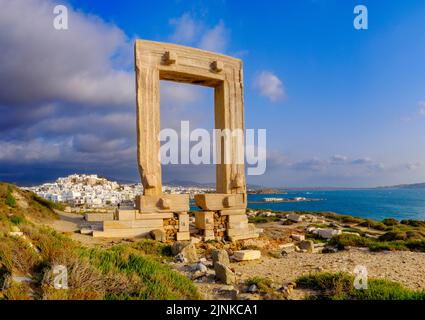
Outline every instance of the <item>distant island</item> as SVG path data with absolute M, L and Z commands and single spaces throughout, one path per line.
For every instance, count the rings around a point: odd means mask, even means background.
M 248 193 L 255 194 L 285 194 L 287 193 L 279 189 L 273 188 L 263 188 L 259 189 L 249 190 Z
M 412 184 L 402 184 L 391 186 L 384 186 L 376 187 L 379 189 L 396 189 L 394 188 L 401 189 L 420 189 L 425 188 L 425 183 L 416 183 Z

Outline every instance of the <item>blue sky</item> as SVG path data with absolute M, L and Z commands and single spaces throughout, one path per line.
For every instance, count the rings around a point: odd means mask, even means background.
M 135 38 L 173 42 L 216 51 L 241 58 L 244 63 L 245 97 L 245 128 L 267 128 L 268 171 L 263 175 L 248 177 L 248 182 L 274 186 L 370 186 L 425 181 L 425 32 L 425 1 L 419 1 L 223 1 L 64 1 L 19 0 L 8 5 L 6 0 L 0 0 L 4 9 L 0 17 L 0 85 L 0 141 L 0 180 L 30 183 L 53 179 L 59 175 L 75 172 L 92 172 L 123 179 L 139 180 L 135 165 L 134 116 L 135 112 L 132 43 Z M 213 124 L 213 103 L 212 90 L 165 83 L 161 95 L 164 125 L 175 126 L 174 120 L 189 120 L 198 126 L 207 127 Z M 214 181 L 213 167 L 182 167 L 164 168 L 164 180 L 178 179 L 183 180 Z M 54 4 L 64 4 L 69 7 L 69 32 L 60 34 L 50 28 Z M 353 9 L 358 3 L 368 7 L 368 30 L 356 30 L 353 26 Z M 39 70 L 23 72 L 21 66 L 29 63 L 28 58 L 40 66 Z

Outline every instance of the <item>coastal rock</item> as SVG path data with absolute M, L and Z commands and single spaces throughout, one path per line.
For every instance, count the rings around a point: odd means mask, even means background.
M 80 229 L 80 234 L 86 235 L 90 235 L 93 234 L 93 229 L 90 227 L 84 227 Z
M 352 232 L 344 231 L 341 233 L 346 234 L 357 236 L 361 237 L 360 236 L 360 234 L 356 232 Z
M 165 231 L 164 231 L 160 229 L 155 229 L 151 231 L 150 230 L 150 235 L 153 240 L 159 241 L 163 242 L 166 241 L 166 235 Z
M 251 293 L 255 293 L 257 290 L 258 289 L 256 285 L 254 284 L 252 284 L 252 285 L 248 287 L 247 292 Z
M 266 212 L 262 212 L 259 216 L 264 217 L 270 217 L 275 216 L 275 213 L 274 213 L 267 211 Z
M 234 252 L 233 258 L 238 261 L 244 261 L 260 259 L 261 257 L 261 251 L 257 250 L 240 250 Z
M 244 246 L 250 246 L 254 247 L 254 246 L 261 249 L 266 247 L 269 243 L 269 241 L 262 239 L 248 239 L 243 242 Z
M 227 266 L 219 262 L 216 262 L 214 266 L 215 271 L 215 275 L 218 280 L 223 283 L 226 284 L 230 285 L 235 283 L 236 281 L 236 277 L 232 270 Z
M 191 266 L 191 270 L 194 271 L 200 271 L 204 273 L 206 273 L 208 269 L 203 263 L 199 262 L 200 263 L 196 263 Z
M 327 239 L 331 239 L 334 236 L 341 234 L 342 232 L 341 230 L 331 229 L 319 229 L 318 228 L 317 233 L 320 237 Z
M 174 242 L 171 249 L 174 256 L 180 254 L 185 258 L 187 262 L 192 263 L 197 262 L 198 258 L 195 246 L 192 243 L 188 242 Z
M 289 220 L 290 220 L 294 222 L 301 222 L 303 218 L 303 216 L 302 215 L 294 214 L 288 214 L 286 218 Z
M 19 232 L 15 232 L 11 231 L 10 233 L 9 231 L 9 235 L 13 237 L 21 237 L 23 236 L 23 232 L 17 231 Z
M 295 251 L 295 247 L 294 243 L 285 243 L 287 244 L 283 244 L 279 245 L 279 247 L 282 251 L 281 252 L 282 255 L 285 255 L 291 252 L 293 252 Z
M 226 250 L 221 249 L 217 249 L 212 251 L 212 255 L 213 265 L 215 266 L 216 263 L 219 262 L 227 266 L 230 264 L 229 256 Z
M 314 249 L 314 242 L 311 240 L 304 240 L 299 243 L 299 247 L 301 250 L 305 250 L 305 252 L 313 253 Z
M 310 226 L 305 229 L 307 233 L 315 233 L 318 229 L 319 228 L 312 226 Z
M 305 240 L 305 235 L 301 234 L 293 234 L 291 235 L 292 239 L 294 239 L 296 241 L 301 241 Z
M 205 276 L 207 274 L 199 270 L 198 270 L 193 273 L 191 278 L 194 280 L 199 279 Z
M 260 295 L 256 294 L 251 294 L 247 293 L 245 294 L 239 294 L 238 296 L 238 300 L 259 300 L 261 299 Z
M 181 263 L 186 263 L 187 261 L 187 260 L 184 256 L 184 255 L 180 253 L 176 255 L 175 258 L 176 262 Z
M 202 240 L 200 238 L 196 237 L 192 236 L 194 237 L 191 237 L 191 243 L 196 244 L 201 242 Z

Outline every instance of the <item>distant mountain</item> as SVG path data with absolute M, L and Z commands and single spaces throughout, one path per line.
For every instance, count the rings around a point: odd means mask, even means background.
M 212 182 L 205 183 L 201 183 L 188 180 L 170 180 L 172 181 L 164 182 L 164 185 L 173 186 L 191 187 L 210 188 L 215 188 L 216 184 Z M 263 186 L 252 184 L 247 184 L 247 189 L 256 190 L 264 188 Z
M 201 183 L 188 180 L 181 180 L 175 179 L 163 183 L 164 185 L 171 186 L 193 187 L 213 188 L 215 187 L 215 183 Z
M 425 188 L 425 183 L 416 183 L 412 184 L 402 184 L 391 186 L 384 186 L 376 187 L 381 189 L 384 188 L 386 189 L 391 188 L 408 189 L 420 189 Z

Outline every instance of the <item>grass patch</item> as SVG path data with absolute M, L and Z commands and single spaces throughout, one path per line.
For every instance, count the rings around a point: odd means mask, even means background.
M 14 215 L 9 218 L 9 219 L 11 223 L 15 225 L 19 225 L 25 222 L 25 218 L 22 216 Z
M 256 285 L 259 293 L 267 293 L 274 289 L 271 288 L 272 282 L 270 279 L 256 276 L 251 278 L 250 278 L 245 281 L 245 285 L 249 286 L 248 287 L 252 285 Z
M 167 245 L 149 240 L 128 244 L 119 244 L 108 249 L 83 247 L 78 243 L 46 227 L 41 228 L 27 223 L 20 228 L 37 248 L 38 254 L 21 238 L 0 237 L 0 280 L 5 278 L 1 275 L 16 272 L 32 275 L 37 280 L 36 287 L 39 294 L 36 299 L 85 299 L 199 299 L 200 295 L 191 280 L 159 261 L 168 257 L 169 251 Z M 52 267 L 59 264 L 66 266 L 68 273 L 68 290 L 56 290 L 53 286 L 53 280 Z M 23 291 L 13 287 L 3 295 L 7 299 L 22 298 Z
M 32 195 L 32 199 L 36 202 L 45 207 L 51 210 L 58 210 L 62 211 L 65 209 L 65 205 L 61 203 L 51 201 L 38 196 L 39 195 L 33 194 Z
M 16 206 L 16 200 L 13 195 L 12 193 L 13 191 L 12 187 L 9 184 L 7 187 L 7 190 L 5 202 L 6 205 L 12 208 L 15 208 Z
M 343 250 L 350 246 L 359 247 L 366 247 L 373 251 L 382 251 L 386 250 L 391 251 L 414 251 L 425 252 L 425 240 L 394 240 L 390 241 L 384 240 L 380 238 L 376 239 L 372 238 L 369 238 L 347 234 L 342 234 L 332 238 L 329 243 L 330 245 L 334 246 L 339 250 Z
M 249 217 L 249 219 L 248 219 L 250 223 L 264 223 L 278 221 L 280 220 L 280 218 L 275 216 L 266 217 L 256 216 L 251 216 L 253 217 Z
M 199 299 L 200 295 L 191 280 L 177 272 L 162 262 L 171 258 L 171 246 L 151 240 L 145 240 L 132 243 L 119 244 L 106 249 L 98 247 L 94 248 L 83 247 L 79 242 L 74 241 L 67 236 L 47 227 L 39 226 L 30 221 L 55 217 L 54 210 L 60 208 L 54 203 L 38 197 L 31 193 L 12 187 L 14 193 L 19 192 L 17 208 L 11 208 L 5 204 L 8 185 L 0 183 L 0 299 L 31 299 L 29 287 L 25 284 L 21 285 L 12 282 L 5 290 L 1 290 L 7 276 L 11 274 L 29 274 L 36 281 L 31 285 L 34 290 L 34 299 L 68 299 L 72 300 L 91 299 Z M 54 288 L 53 283 L 54 276 L 52 270 L 54 265 L 64 265 L 68 273 L 68 290 L 58 290 Z M 25 234 L 25 238 L 7 236 L 12 225 L 19 225 L 20 230 Z M 19 204 L 21 200 L 25 208 Z
M 282 256 L 281 251 L 268 251 L 268 255 L 273 258 L 278 259 L 282 258 Z
M 378 279 L 368 279 L 368 289 L 358 290 L 354 288 L 354 277 L 346 273 L 316 273 L 298 278 L 296 282 L 299 288 L 309 289 L 317 291 L 318 293 L 312 296 L 307 299 L 345 300 L 425 300 L 425 291 L 415 291 L 404 287 L 398 283 L 386 280 Z
M 350 232 L 357 233 L 361 236 L 364 236 L 365 234 L 365 232 L 357 228 L 350 227 L 348 228 L 343 228 L 343 230 L 341 231 L 346 232 Z
M 369 228 L 377 230 L 382 231 L 386 230 L 387 226 L 384 223 L 375 221 L 375 220 L 370 219 L 366 219 L 366 220 L 358 224 L 360 226 Z

